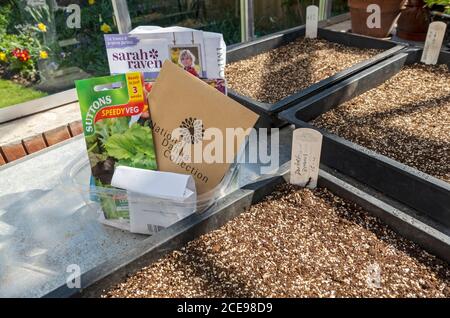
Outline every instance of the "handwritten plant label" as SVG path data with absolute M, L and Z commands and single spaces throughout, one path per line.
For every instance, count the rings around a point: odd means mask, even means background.
M 315 130 L 307 128 L 301 128 L 294 130 L 293 135 L 291 160 L 290 183 L 304 187 L 314 189 L 317 185 L 319 170 L 320 158 L 322 142 L 322 134 Z
M 430 64 L 435 65 L 438 61 L 439 56 L 440 52 L 443 42 L 445 34 L 446 29 L 447 25 L 443 22 L 437 21 L 430 24 L 428 31 L 424 48 L 421 60 L 425 64 Z
M 318 26 L 318 22 L 319 8 L 316 6 L 312 5 L 307 7 L 306 14 L 306 24 L 305 37 L 308 38 L 317 38 Z

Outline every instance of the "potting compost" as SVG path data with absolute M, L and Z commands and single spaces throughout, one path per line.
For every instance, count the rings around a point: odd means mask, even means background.
M 274 103 L 315 83 L 376 55 L 381 51 L 374 49 L 363 49 L 350 47 L 320 39 L 310 39 L 300 38 L 288 44 L 243 60 L 226 65 L 226 74 L 228 86 L 241 94 L 257 100 L 261 102 Z
M 447 65 L 428 66 L 421 64 L 410 65 L 406 66 L 397 74 L 379 86 L 347 102 L 315 119 L 313 123 L 318 126 L 349 140 L 450 183 L 450 71 Z
M 403 238 L 355 204 L 342 199 L 323 188 L 308 190 L 285 184 L 269 195 L 265 199 L 220 228 L 202 236 L 132 275 L 119 284 L 104 292 L 103 297 L 450 297 L 450 266 L 429 254 L 414 243 Z

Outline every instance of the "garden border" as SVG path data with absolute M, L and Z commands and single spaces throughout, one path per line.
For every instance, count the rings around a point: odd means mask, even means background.
M 45 295 L 44 298 L 69 297 L 99 297 L 103 291 L 124 280 L 127 276 L 156 261 L 168 253 L 183 246 L 188 242 L 202 235 L 218 228 L 243 212 L 252 205 L 260 201 L 277 186 L 285 182 L 289 177 L 290 162 L 286 162 L 275 175 L 263 177 L 248 185 L 231 193 L 218 201 L 216 207 L 200 214 L 195 214 L 140 242 L 138 247 L 115 258 L 108 260 L 89 271 L 81 275 L 81 284 L 85 287 L 78 289 L 70 289 L 66 285 L 62 285 Z M 319 177 L 319 186 L 325 187 L 340 196 L 358 204 L 372 214 L 378 217 L 384 222 L 405 237 L 415 242 L 444 260 L 450 263 L 450 232 L 446 229 L 411 210 L 358 183 L 352 179 L 334 172 L 325 166 L 321 166 Z
M 379 191 L 397 201 L 401 202 L 406 205 L 450 228 L 450 184 L 392 159 L 342 138 L 323 129 L 319 129 L 307 122 L 348 100 L 380 84 L 397 73 L 406 64 L 420 61 L 422 49 L 412 48 L 372 67 L 301 103 L 279 114 L 280 120 L 286 121 L 298 127 L 304 127 L 319 130 L 323 135 L 323 141 L 321 163 L 326 165 Z M 439 62 L 450 65 L 450 53 L 441 53 Z

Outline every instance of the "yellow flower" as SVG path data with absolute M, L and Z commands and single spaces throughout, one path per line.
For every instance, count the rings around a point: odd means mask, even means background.
M 90 5 L 94 5 L 95 4 L 95 0 L 88 0 L 88 4 Z
M 100 28 L 103 33 L 108 33 L 112 31 L 111 27 L 108 24 L 104 23 L 103 23 Z
M 45 32 L 47 31 L 47 28 L 45 24 L 43 23 L 39 23 L 37 26 L 40 31 Z
M 44 51 L 40 51 L 39 55 L 40 53 L 40 58 L 43 59 L 47 59 L 48 57 L 48 52 Z
M 7 56 L 4 52 L 0 52 L 0 61 L 6 62 L 7 60 Z

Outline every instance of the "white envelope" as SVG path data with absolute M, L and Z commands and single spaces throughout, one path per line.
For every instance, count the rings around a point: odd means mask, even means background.
M 127 190 L 130 215 L 130 232 L 145 234 L 153 234 L 164 228 L 169 226 L 195 212 L 197 195 L 194 181 L 191 175 L 180 174 L 174 173 L 148 170 L 122 166 L 118 166 L 115 170 L 112 180 L 111 185 L 115 187 Z

